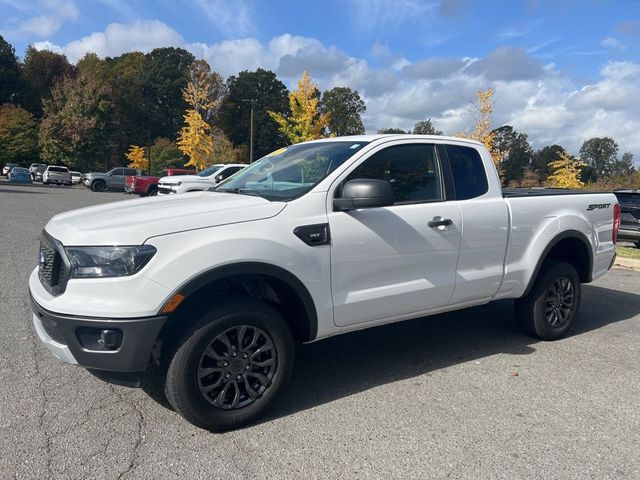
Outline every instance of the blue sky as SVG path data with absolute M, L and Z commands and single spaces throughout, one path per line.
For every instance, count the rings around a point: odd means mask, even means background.
M 495 88 L 496 125 L 509 123 L 528 134 L 536 147 L 557 141 L 575 153 L 586 136 L 610 135 L 640 160 L 640 40 L 640 0 L 495 0 L 352 0 L 315 2 L 250 0 L 137 1 L 121 0 L 0 0 L 0 33 L 22 54 L 28 44 L 63 52 L 74 62 L 89 50 L 109 57 L 134 49 L 146 51 L 159 46 L 180 46 L 205 59 L 225 76 L 243 69 L 271 68 L 291 87 L 306 68 L 323 89 L 342 84 L 359 90 L 367 102 L 365 124 L 369 130 L 392 126 L 411 128 L 416 121 L 430 116 L 446 134 L 470 128 L 472 114 L 469 105 L 477 88 Z

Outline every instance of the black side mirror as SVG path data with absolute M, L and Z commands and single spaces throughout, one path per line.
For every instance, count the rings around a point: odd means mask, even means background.
M 224 178 L 222 174 L 218 174 L 220 175 L 216 175 L 214 179 L 216 183 L 222 181 Z
M 339 211 L 346 211 L 356 209 L 381 207 L 393 205 L 394 201 L 394 195 L 392 186 L 387 180 L 373 179 L 354 179 L 345 183 L 342 190 L 342 194 L 340 198 L 334 198 L 333 202 L 334 210 Z

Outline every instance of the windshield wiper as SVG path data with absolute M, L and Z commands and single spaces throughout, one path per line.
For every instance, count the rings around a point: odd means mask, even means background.
M 261 196 L 260 192 L 254 190 L 248 189 L 237 188 L 229 189 L 223 189 L 219 188 L 214 191 L 232 193 L 255 196 Z

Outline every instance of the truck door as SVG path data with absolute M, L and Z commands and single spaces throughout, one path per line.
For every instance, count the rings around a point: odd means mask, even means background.
M 328 214 L 331 239 L 331 284 L 336 325 L 343 326 L 419 313 L 448 305 L 454 290 L 457 260 L 461 241 L 461 215 L 457 202 L 447 202 L 441 165 L 434 144 L 402 141 L 378 149 L 346 175 L 340 184 L 356 178 L 382 179 L 390 182 L 394 190 L 395 204 L 388 207 L 361 209 L 344 212 L 330 209 Z M 341 193 L 339 185 L 334 192 L 329 192 L 330 198 Z
M 481 156 L 475 148 L 459 145 L 440 145 L 438 149 L 441 158 L 447 157 L 451 170 L 455 197 L 462 214 L 462 227 L 463 233 L 459 259 L 457 266 L 457 283 L 451 304 L 490 299 L 497 291 L 501 284 L 504 272 L 504 261 L 508 238 L 509 215 L 507 206 L 500 189 L 493 191 L 489 188 L 487 176 Z

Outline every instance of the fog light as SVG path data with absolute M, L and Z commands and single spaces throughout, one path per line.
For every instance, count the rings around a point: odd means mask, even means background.
M 100 332 L 100 336 L 96 343 L 110 349 L 116 349 L 120 346 L 122 339 L 122 335 L 120 331 L 116 330 L 105 329 Z
M 122 346 L 124 334 L 120 329 L 111 329 L 97 328 L 81 327 L 76 330 L 76 335 L 81 345 L 85 350 L 96 351 L 113 351 L 118 349 Z

